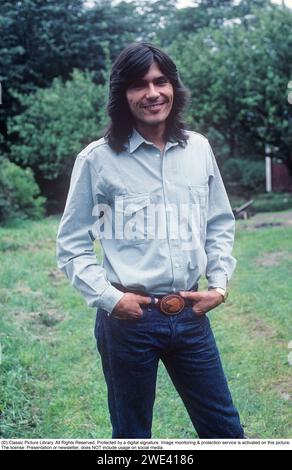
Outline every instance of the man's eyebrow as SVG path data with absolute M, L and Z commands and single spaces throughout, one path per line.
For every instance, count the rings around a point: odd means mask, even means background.
M 165 75 L 160 75 L 160 76 L 155 78 L 154 80 L 157 80 L 162 79 L 169 80 L 167 76 Z
M 142 78 L 138 78 L 134 79 L 132 83 L 146 83 L 149 81 L 145 79 L 141 77 Z M 169 80 L 166 75 L 161 75 L 159 76 L 154 78 L 153 81 L 161 80 L 161 79 L 169 81 Z

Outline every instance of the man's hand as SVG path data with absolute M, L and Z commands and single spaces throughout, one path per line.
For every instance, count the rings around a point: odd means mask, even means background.
M 141 319 L 143 312 L 140 305 L 147 304 L 151 303 L 151 298 L 138 295 L 131 293 L 125 293 L 118 303 L 116 305 L 111 314 L 115 317 L 121 320 L 132 320 Z
M 180 294 L 183 298 L 193 301 L 193 311 L 198 315 L 202 315 L 221 304 L 223 301 L 223 296 L 215 290 L 208 291 L 192 292 L 185 291 L 181 291 Z

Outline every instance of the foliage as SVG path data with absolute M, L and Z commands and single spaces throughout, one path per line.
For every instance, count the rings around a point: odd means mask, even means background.
M 253 199 L 253 203 L 248 210 L 249 213 L 254 215 L 263 212 L 271 212 L 273 213 L 288 210 L 292 211 L 292 193 L 268 192 L 258 193 L 250 192 L 248 194 L 242 190 L 239 192 L 238 190 L 238 195 L 235 195 L 233 190 L 232 194 L 229 194 L 229 198 L 232 208 L 237 208 L 246 203 L 249 199 Z M 277 219 L 277 215 L 275 213 L 274 218 Z
M 40 175 L 47 179 L 55 179 L 59 176 L 71 170 L 74 156 L 88 143 L 97 139 L 102 128 L 105 124 L 105 106 L 107 90 L 105 86 L 93 84 L 93 74 L 89 72 L 82 73 L 76 69 L 72 75 L 72 79 L 65 82 L 58 78 L 54 79 L 52 85 L 49 89 L 40 89 L 35 93 L 24 96 L 17 95 L 24 109 L 23 113 L 10 119 L 8 126 L 9 135 L 17 135 L 17 143 L 12 145 L 10 149 L 12 159 L 24 166 L 30 166 L 36 175 Z
M 174 57 L 182 77 L 193 95 L 187 118 L 190 127 L 208 136 L 221 166 L 226 159 L 249 156 L 262 162 L 267 144 L 271 148 L 271 156 L 283 160 L 292 173 L 292 107 L 287 98 L 288 84 L 292 78 L 292 10 L 272 3 L 268 0 L 243 0 L 236 2 L 229 0 L 196 0 L 191 7 L 176 9 L 176 0 L 143 0 L 117 2 L 110 0 L 97 0 L 89 4 L 79 0 L 24 0 L 17 3 L 5 0 L 0 4 L 0 43 L 1 61 L 0 78 L 3 90 L 3 104 L 0 108 L 0 130 L 5 138 L 0 135 L 0 147 L 9 159 L 25 167 L 31 167 L 43 193 L 51 199 L 61 199 L 56 186 L 66 187 L 66 176 L 70 173 L 73 158 L 82 146 L 97 138 L 106 122 L 105 109 L 106 98 L 105 73 L 108 77 L 109 65 L 125 45 L 134 40 L 151 40 L 162 45 Z M 249 165 L 244 184 L 252 189 L 261 179 L 260 166 Z M 49 179 L 53 186 L 46 188 Z
M 242 186 L 249 191 L 260 191 L 264 189 L 265 181 L 265 165 L 263 161 L 255 161 L 246 159 L 236 158 L 233 158 L 226 160 L 223 166 L 222 172 L 227 183 L 232 183 L 237 185 Z
M 5 0 L 0 2 L 0 51 L 1 59 L 0 74 L 3 90 L 3 104 L 0 108 L 0 132 L 6 137 L 7 116 L 13 116 L 21 112 L 21 106 L 18 100 L 12 95 L 11 90 L 15 90 L 22 95 L 30 93 L 39 88 L 47 88 L 55 77 L 62 77 L 65 81 L 69 78 L 74 68 L 93 71 L 96 83 L 101 83 L 106 61 L 105 44 L 110 51 L 111 59 L 129 42 L 134 40 L 139 29 L 135 11 L 135 4 L 124 2 L 115 4 L 110 0 L 100 0 L 89 7 L 85 5 L 83 0 L 23 0 L 18 2 Z
M 242 183 L 246 188 L 257 192 L 263 190 L 265 185 L 265 165 L 264 161 L 259 161 L 245 160 L 245 170 L 242 176 Z
M 278 193 L 272 192 L 270 193 L 266 193 L 258 195 L 254 198 L 254 202 L 251 208 L 253 213 L 264 212 L 281 211 L 285 210 L 292 209 L 292 193 Z
M 245 167 L 245 162 L 243 159 L 237 158 L 231 158 L 226 161 L 223 166 L 223 170 L 224 178 L 225 178 L 227 182 L 234 182 L 238 183 L 238 184 L 242 182 L 242 178 Z
M 0 164 L 0 222 L 5 222 L 10 218 L 14 218 L 16 217 L 37 219 L 44 215 L 44 198 L 39 195 L 39 188 L 35 180 L 31 169 L 29 167 L 25 170 L 13 163 L 7 160 L 2 160 Z
M 248 16 L 254 7 L 265 8 L 270 4 L 270 0 L 242 0 L 239 2 L 234 2 L 234 0 L 199 0 L 193 2 L 193 5 L 183 8 L 172 10 L 164 18 L 163 23 L 165 27 L 158 29 L 157 36 L 163 46 L 167 46 L 171 44 L 179 38 L 181 41 L 186 40 L 203 29 L 209 27 L 213 29 L 217 29 L 224 28 L 227 22 L 237 21 Z
M 183 78 L 192 93 L 192 99 L 189 120 L 191 126 L 206 134 L 215 133 L 225 141 L 228 150 L 223 157 L 233 157 L 235 153 L 239 156 L 252 154 L 263 158 L 265 151 L 265 145 L 269 144 L 272 149 L 272 156 L 279 158 L 292 170 L 291 148 L 292 144 L 292 108 L 287 99 L 287 85 L 292 76 L 292 11 L 284 7 L 270 6 L 264 10 L 256 10 L 243 21 L 232 23 L 220 29 L 207 28 L 188 38 L 175 41 L 170 49 L 177 61 Z
M 164 46 L 168 46 L 180 35 L 188 36 L 209 25 L 215 28 L 222 26 L 226 18 L 242 16 L 250 11 L 250 4 L 263 5 L 269 3 L 269 0 L 241 0 L 240 5 L 234 5 L 232 0 L 217 1 L 203 0 L 196 2 L 196 6 L 182 9 L 176 9 L 177 0 L 143 0 L 129 1 L 98 0 L 87 2 L 80 0 L 25 0 L 18 2 L 3 0 L 0 5 L 0 48 L 1 60 L 0 77 L 3 87 L 3 105 L 0 109 L 0 132 L 6 137 L 6 124 L 8 116 L 13 116 L 21 112 L 21 105 L 11 93 L 11 89 L 23 94 L 31 93 L 40 87 L 49 87 L 53 79 L 57 76 L 67 80 L 74 69 L 94 71 L 95 83 L 101 83 L 106 60 L 105 45 L 108 47 L 112 61 L 125 45 L 135 40 L 143 40 L 157 42 Z M 1 143 L 2 149 L 7 147 Z

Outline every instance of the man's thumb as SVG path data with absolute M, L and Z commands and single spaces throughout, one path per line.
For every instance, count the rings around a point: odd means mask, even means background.
M 150 304 L 151 302 L 151 298 L 149 297 L 139 296 L 138 302 L 140 305 L 143 304 Z

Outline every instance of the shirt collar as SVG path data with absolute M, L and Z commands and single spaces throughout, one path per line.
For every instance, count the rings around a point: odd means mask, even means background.
M 141 134 L 134 128 L 130 137 L 129 138 L 129 152 L 132 153 L 141 145 L 144 143 L 151 144 L 153 144 L 152 143 L 143 138 Z
M 144 143 L 153 146 L 153 143 L 147 140 L 134 128 L 130 137 L 129 136 L 128 146 L 129 152 L 132 153 L 140 146 Z M 166 150 L 173 146 L 178 145 L 178 142 L 169 142 L 169 140 L 166 144 L 165 149 Z

